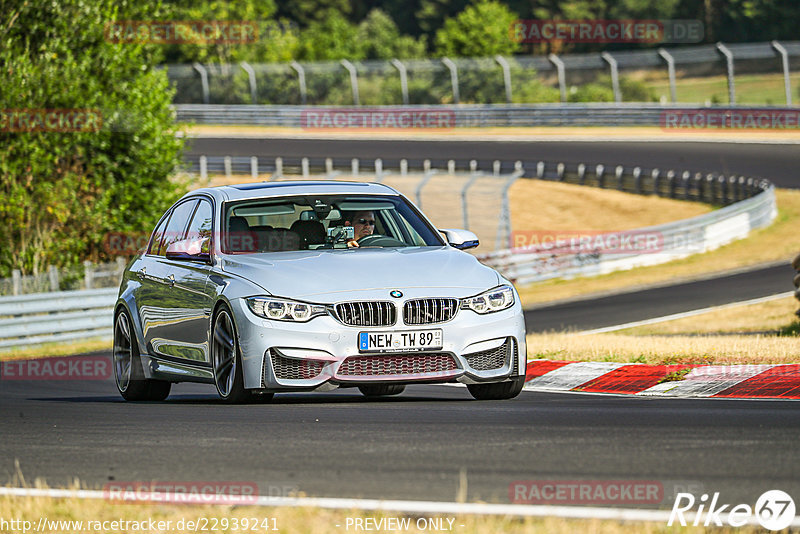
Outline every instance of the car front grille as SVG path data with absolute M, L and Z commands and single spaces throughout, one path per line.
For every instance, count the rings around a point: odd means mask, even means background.
M 508 355 L 514 344 L 511 338 L 508 338 L 505 343 L 493 349 L 478 352 L 464 355 L 464 357 L 470 367 L 476 370 L 483 371 L 498 369 L 503 367 L 508 360 Z M 516 356 L 516 346 L 514 346 L 514 351 Z
M 377 301 L 358 301 L 341 303 L 335 305 L 335 314 L 339 321 L 346 325 L 363 327 L 374 326 L 387 326 L 394 325 L 396 321 L 396 308 L 393 302 Z
M 337 374 L 343 376 L 363 376 L 412 375 L 428 373 L 443 373 L 458 370 L 458 365 L 452 355 L 445 353 L 413 353 L 415 354 L 354 356 L 346 359 L 340 366 Z
M 269 353 L 274 373 L 277 379 L 298 380 L 306 380 L 316 378 L 321 372 L 326 362 L 312 360 L 288 358 L 284 356 L 275 349 L 270 349 Z M 266 375 L 266 366 L 264 366 L 265 373 Z
M 458 300 L 450 298 L 425 298 L 410 300 L 405 303 L 403 309 L 403 316 L 405 324 L 410 325 L 419 325 L 440 323 L 448 321 L 453 318 L 458 309 Z

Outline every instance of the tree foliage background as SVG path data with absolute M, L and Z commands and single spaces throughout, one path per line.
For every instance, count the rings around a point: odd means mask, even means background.
M 175 136 L 173 114 L 169 106 L 172 94 L 164 74 L 154 69 L 155 58 L 140 46 L 108 44 L 103 37 L 104 22 L 122 17 L 136 17 L 139 8 L 124 1 L 73 0 L 17 1 L 0 0 L 0 73 L 0 110 L 43 109 L 92 109 L 100 111 L 103 123 L 99 131 L 75 132 L 32 131 L 24 132 L 0 131 L 0 276 L 8 277 L 13 267 L 28 273 L 38 273 L 48 265 L 69 266 L 86 259 L 100 259 L 104 256 L 103 243 L 107 232 L 147 232 L 180 191 L 169 179 L 181 159 L 183 141 Z M 148 17 L 160 8 L 147 5 Z

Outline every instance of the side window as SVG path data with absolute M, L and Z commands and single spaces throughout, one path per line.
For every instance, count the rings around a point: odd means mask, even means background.
M 159 248 L 163 239 L 164 231 L 169 219 L 169 215 L 163 219 L 153 233 L 153 234 L 147 254 L 158 255 Z
M 201 200 L 188 228 L 186 239 L 197 239 L 206 237 L 211 238 L 212 234 L 212 229 L 213 211 L 211 203 L 205 200 Z M 204 247 L 202 252 L 208 252 L 210 243 Z
M 163 256 L 166 254 L 166 250 L 169 245 L 184 238 L 186 227 L 197 203 L 197 200 L 191 200 L 180 204 L 174 208 L 168 224 L 166 230 L 158 255 Z

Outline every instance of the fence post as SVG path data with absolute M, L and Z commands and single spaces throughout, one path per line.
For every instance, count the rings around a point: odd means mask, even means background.
M 784 84 L 786 104 L 788 106 L 792 106 L 792 101 L 789 64 L 788 55 L 787 51 L 776 39 L 771 42 L 772 47 L 780 54 L 784 79 Z
M 203 104 L 210 104 L 210 96 L 207 70 L 200 63 L 196 62 L 193 64 L 193 68 L 200 74 L 203 97 Z
M 229 179 L 232 175 L 232 160 L 230 156 L 225 156 L 224 159 L 224 168 L 225 176 Z
M 612 86 L 614 97 L 616 103 L 620 103 L 622 100 L 620 90 L 618 75 L 618 65 L 616 59 L 607 52 L 603 52 L 601 55 L 602 59 L 606 61 L 610 65 L 610 70 Z
M 537 174 L 537 179 L 541 179 L 540 180 L 544 178 L 545 170 L 545 162 L 541 161 L 539 161 L 536 166 L 537 170 L 536 172 Z
M 376 181 L 380 183 L 383 179 L 383 172 L 382 159 L 378 158 L 375 161 L 375 167 Z
M 683 194 L 684 192 L 683 198 L 688 201 L 689 198 L 689 191 L 690 187 L 689 182 L 692 174 L 688 171 L 684 171 L 682 174 L 682 185 L 684 189 Z
M 735 104 L 735 88 L 734 65 L 734 57 L 731 51 L 722 43 L 718 42 L 716 45 L 717 50 L 723 55 L 726 61 L 727 69 L 727 76 L 729 96 L 729 104 Z
M 501 163 L 499 160 L 494 160 L 493 163 L 493 176 L 497 177 L 498 176 L 500 175 Z
M 343 67 L 348 71 L 350 78 L 351 87 L 353 98 L 353 102 L 356 106 L 360 105 L 359 93 L 358 86 L 357 71 L 354 65 L 350 61 L 343 59 L 339 61 Z
M 455 173 L 455 161 L 451 159 L 452 160 L 448 160 L 447 164 L 448 174 L 450 175 L 454 175 Z
M 556 169 L 557 173 L 557 181 L 562 182 L 564 181 L 565 170 L 565 166 L 564 163 L 560 162 L 557 165 Z
M 391 59 L 391 64 L 398 70 L 400 77 L 402 98 L 404 106 L 409 104 L 408 88 L 407 77 L 407 71 L 405 66 L 400 60 L 396 59 Z
M 674 59 L 672 55 L 663 48 L 658 48 L 658 54 L 667 62 L 670 90 L 671 102 L 675 103 L 677 102 L 676 91 L 676 83 L 675 68 Z
M 199 158 L 200 176 L 202 180 L 207 180 L 208 178 L 207 167 L 207 156 L 203 155 L 202 154 Z
M 12 295 L 20 295 L 22 292 L 22 284 L 21 273 L 18 269 L 12 270 Z
M 325 158 L 326 175 L 327 179 L 333 177 L 334 173 L 332 158 Z
M 632 173 L 634 182 L 634 189 L 636 194 L 641 194 L 641 168 L 637 166 L 633 169 Z
M 352 158 L 351 161 L 351 172 L 352 176 L 357 177 L 359 173 L 359 159 L 357 158 Z
M 604 177 L 605 169 L 604 165 L 598 164 L 595 169 L 595 173 L 599 188 L 605 188 L 605 181 Z
M 257 92 L 255 71 L 249 63 L 242 61 L 240 64 L 241 68 L 247 72 L 249 78 L 249 82 L 251 95 L 251 101 L 253 105 L 257 104 Z
M 556 68 L 559 86 L 560 96 L 560 101 L 563 103 L 567 102 L 567 95 L 565 73 L 565 66 L 563 61 L 555 54 L 552 53 L 548 55 L 548 60 L 553 63 Z
M 400 172 L 402 177 L 406 177 L 408 172 L 408 163 L 407 159 L 404 158 L 400 160 Z
M 275 160 L 275 171 L 272 176 L 271 179 L 272 180 L 279 178 L 283 176 L 283 161 L 281 157 L 276 157 Z
M 308 178 L 309 176 L 309 161 L 307 157 L 303 157 L 301 161 L 301 165 L 302 173 L 303 178 Z
M 258 168 L 258 159 L 255 155 L 250 158 L 251 168 L 251 176 L 253 179 L 257 179 L 259 175 Z
M 509 64 L 505 58 L 500 55 L 496 55 L 495 58 L 496 62 L 500 65 L 503 71 L 504 85 L 505 85 L 506 101 L 508 104 L 512 103 L 512 90 L 511 81 L 510 68 Z
M 85 289 L 92 289 L 93 281 L 93 266 L 92 262 L 87 260 L 83 262 L 84 268 L 84 277 Z
M 668 181 L 668 185 L 669 195 L 670 198 L 675 198 L 675 191 L 676 187 L 675 180 L 675 173 L 673 170 L 669 170 L 666 177 Z
M 586 165 L 582 163 L 580 163 L 577 168 L 578 179 L 578 183 L 581 185 L 585 185 L 586 173 Z
M 305 73 L 304 69 L 301 64 L 296 61 L 292 61 L 289 66 L 296 71 L 298 76 L 298 81 L 301 100 L 301 105 L 306 105 L 307 101 L 307 90 L 305 78 Z
M 658 195 L 656 196 L 661 196 L 660 187 L 660 170 L 656 168 L 651 171 L 653 194 Z
M 617 183 L 617 189 L 622 191 L 623 187 L 623 175 L 624 169 L 622 165 L 618 165 L 615 169 L 615 175 Z
M 475 159 L 471 160 L 470 160 L 469 164 L 470 172 L 471 174 L 475 174 L 477 171 L 477 164 L 478 166 L 477 160 L 473 160 Z
M 450 59 L 445 57 L 440 61 L 448 68 L 450 72 L 452 89 L 453 99 L 453 104 L 458 104 L 460 100 L 459 95 L 459 89 L 458 72 L 456 64 Z
M 51 292 L 55 292 L 59 291 L 59 273 L 56 267 L 51 265 L 48 268 L 49 283 Z M 124 270 L 124 264 L 123 267 Z

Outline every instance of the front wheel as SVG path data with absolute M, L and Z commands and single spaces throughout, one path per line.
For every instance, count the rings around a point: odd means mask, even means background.
M 467 387 L 471 395 L 478 400 L 504 400 L 513 398 L 519 395 L 523 388 L 525 381 L 525 376 L 521 376 L 505 382 L 482 384 L 468 384 Z
M 126 310 L 121 310 L 116 317 L 114 325 L 113 359 L 115 380 L 118 390 L 123 398 L 128 401 L 163 401 L 168 397 L 171 387 L 171 382 L 149 379 L 145 377 L 138 348 L 138 343 L 131 325 L 130 317 Z
M 230 310 L 224 305 L 217 311 L 212 324 L 212 340 L 211 345 L 212 359 L 215 383 L 219 396 L 226 402 L 234 404 L 250 400 L 252 396 L 250 392 L 244 388 L 243 374 L 235 326 Z

